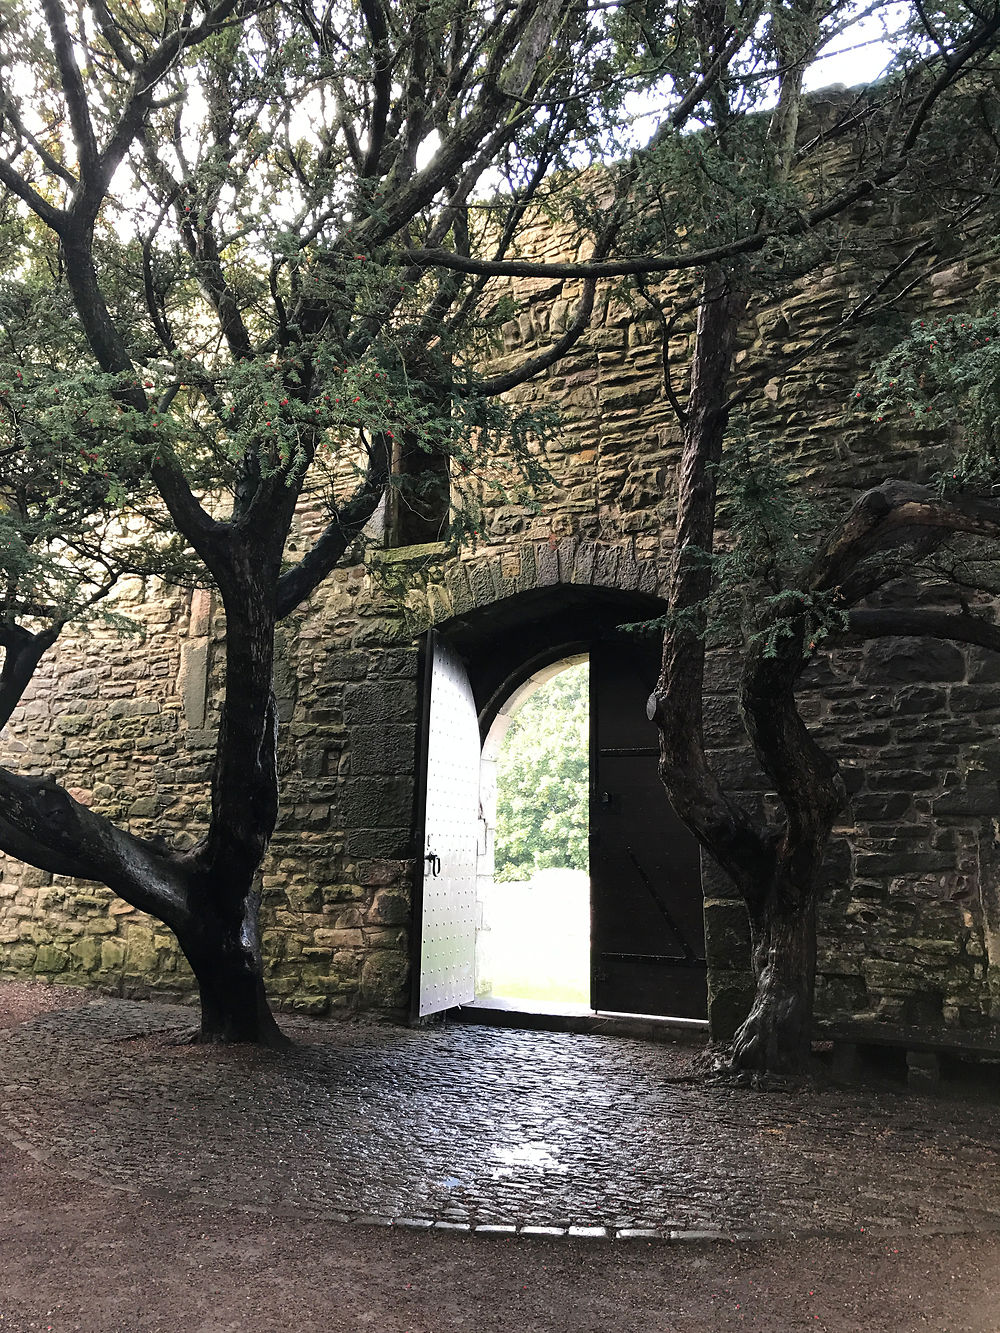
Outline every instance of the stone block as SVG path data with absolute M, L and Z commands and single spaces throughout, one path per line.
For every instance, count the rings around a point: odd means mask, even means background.
M 947 704 L 947 691 L 920 685 L 898 690 L 893 697 L 893 708 L 896 713 L 902 715 L 923 715 L 936 712 Z
M 21 942 L 12 946 L 6 953 L 6 961 L 8 966 L 15 971 L 27 971 L 33 969 L 37 953 L 37 946 L 29 942 Z
M 74 965 L 84 971 L 94 971 L 100 966 L 102 943 L 100 939 L 90 936 L 75 941 L 69 948 L 69 953 Z
M 380 949 L 389 950 L 405 954 L 407 946 L 407 931 L 401 927 L 396 926 L 366 925 L 363 932 L 366 945 L 370 949 Z
M 353 777 L 338 785 L 333 802 L 334 816 L 338 825 L 348 829 L 361 827 L 378 828 L 409 826 L 413 812 L 414 786 L 412 777 L 393 775 L 380 778 Z
M 322 929 L 314 931 L 314 938 L 317 945 L 324 949 L 361 948 L 364 943 L 363 931 L 359 928 L 344 928 L 340 929 Z
M 1000 683 L 1000 654 L 984 650 L 971 649 L 969 655 L 969 668 L 968 679 L 970 684 L 975 685 Z
M 557 544 L 553 538 L 552 541 L 537 545 L 535 553 L 537 565 L 537 581 L 539 586 L 550 586 L 560 583 L 560 574 Z
M 404 954 L 386 950 L 370 952 L 364 960 L 361 977 L 361 992 L 363 1000 L 374 1007 L 397 1008 L 404 1006 L 407 1000 L 407 987 L 409 976 L 409 962 Z
M 750 961 L 750 927 L 746 908 L 742 901 L 735 899 L 706 899 L 704 906 L 706 960 L 710 969 L 741 972 L 748 969 Z
M 106 706 L 105 715 L 110 719 L 128 719 L 155 716 L 161 712 L 161 703 L 154 699 L 122 699 L 112 701 Z
M 323 903 L 323 896 L 321 888 L 312 882 L 292 882 L 285 886 L 285 895 L 290 909 L 296 912 L 304 912 L 308 913 L 320 911 Z
M 152 930 L 133 926 L 126 935 L 126 961 L 127 969 L 130 973 L 145 976 L 155 972 L 157 963 L 157 953 Z
M 704 701 L 704 721 L 707 743 L 710 747 L 738 745 L 746 740 L 746 732 L 738 709 L 736 697 L 724 694 L 709 694 Z
M 475 606 L 480 607 L 489 605 L 496 600 L 496 591 L 491 572 L 489 561 L 480 560 L 469 566 L 466 570 Z
M 729 748 L 716 751 L 712 754 L 713 765 L 723 785 L 727 790 L 761 792 L 769 790 L 769 782 L 761 770 L 752 752 L 739 748 Z
M 455 614 L 462 614 L 469 610 L 476 605 L 476 599 L 468 579 L 465 566 L 459 563 L 454 563 L 449 565 L 445 572 L 445 579 L 451 598 Z
M 67 951 L 52 944 L 42 944 L 37 949 L 33 969 L 36 974 L 55 974 L 63 971 L 69 966 L 70 956 Z
M 121 938 L 106 938 L 101 941 L 101 959 L 100 963 L 102 971 L 109 971 L 113 972 L 121 970 L 124 964 L 125 954 L 125 943 Z
M 863 964 L 863 972 L 868 990 L 874 992 L 896 995 L 922 991 L 926 988 L 928 981 L 927 971 L 918 964 L 901 962 L 884 959 L 866 959 Z
M 912 798 L 909 792 L 902 791 L 894 793 L 862 792 L 854 797 L 852 807 L 856 819 L 860 821 L 875 821 L 896 819 L 907 813 L 912 803 Z
M 376 857 L 398 859 L 406 855 L 410 844 L 410 832 L 408 826 L 394 829 L 384 828 L 348 830 L 345 837 L 345 848 L 348 855 L 361 858 Z
M 416 680 L 419 666 L 419 651 L 415 648 L 402 648 L 389 651 L 382 651 L 377 659 L 370 674 L 382 679 L 397 678 L 405 680 Z
M 367 865 L 359 868 L 357 872 L 359 883 L 369 886 L 383 887 L 397 884 L 410 879 L 413 866 L 412 861 L 392 860 L 394 861 L 374 860 Z
M 752 1004 L 755 991 L 754 979 L 751 973 L 718 971 L 709 974 L 708 987 L 708 1016 L 712 1041 L 729 1041 L 746 1017 Z
M 417 697 L 415 685 L 408 681 L 385 681 L 380 683 L 347 683 L 344 694 L 343 719 L 349 729 L 358 726 L 382 726 L 396 722 L 410 723 L 416 721 Z
M 282 1009 L 314 1016 L 323 1016 L 329 1011 L 329 998 L 325 995 L 313 995 L 307 992 L 296 992 L 285 998 L 282 1003 Z
M 188 633 L 192 638 L 208 635 L 211 628 L 212 600 L 212 592 L 208 589 L 195 589 L 191 595 L 191 601 Z
M 157 815 L 159 804 L 156 796 L 143 796 L 131 803 L 128 809 L 128 818 L 152 818 Z
M 963 788 L 954 788 L 943 793 L 931 804 L 934 817 L 945 815 L 969 815 L 1000 816 L 1000 793 L 995 782 L 970 784 Z
M 866 648 L 859 678 L 865 682 L 912 682 L 920 684 L 929 681 L 961 681 L 965 679 L 966 665 L 963 653 L 952 644 L 940 640 L 907 637 L 877 640 Z
M 52 876 L 49 872 L 30 866 L 24 866 L 20 874 L 20 883 L 25 888 L 36 888 L 47 887 L 52 884 Z
M 376 893 L 374 900 L 365 917 L 366 923 L 380 925 L 403 925 L 409 923 L 411 916 L 411 899 L 409 893 L 396 889 L 382 889 Z
M 373 662 L 369 653 L 358 650 L 334 650 L 327 653 L 324 660 L 326 676 L 329 680 L 341 682 L 366 680 L 370 674 L 381 677 L 381 671 L 372 670 Z
M 416 725 L 401 723 L 393 727 L 358 727 L 353 730 L 350 739 L 350 761 L 352 775 L 393 774 L 405 774 L 411 772 L 415 764 L 416 750 Z
M 206 711 L 208 674 L 208 639 L 182 643 L 180 647 L 180 663 L 177 681 L 177 691 L 181 700 L 185 723 L 189 728 L 200 729 L 204 727 Z
M 323 907 L 338 905 L 347 902 L 352 902 L 364 899 L 366 895 L 364 888 L 359 885 L 351 883 L 339 883 L 321 886 L 321 893 Z
M 596 554 L 593 581 L 595 585 L 611 587 L 618 587 L 618 576 L 620 552 L 618 547 L 601 546 L 596 549 Z

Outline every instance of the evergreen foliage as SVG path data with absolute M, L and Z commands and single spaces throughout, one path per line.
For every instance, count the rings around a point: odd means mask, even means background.
M 943 490 L 980 489 L 995 490 L 1000 483 L 1000 309 L 994 308 L 913 322 L 907 336 L 879 361 L 870 377 L 856 390 L 856 407 L 870 414 L 877 423 L 891 422 L 896 428 L 944 448 L 944 465 L 939 478 Z

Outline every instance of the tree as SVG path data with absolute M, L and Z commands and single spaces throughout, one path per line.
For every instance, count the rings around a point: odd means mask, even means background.
M 26 499 L 5 509 L 7 594 L 1 628 L 7 715 L 62 626 L 129 569 L 198 578 L 218 589 L 226 615 L 225 684 L 206 836 L 191 850 L 132 834 L 77 802 L 53 780 L 0 771 L 0 848 L 48 871 L 99 881 L 173 929 L 200 985 L 202 1040 L 281 1042 L 263 990 L 257 919 L 257 875 L 277 819 L 276 716 L 272 687 L 275 623 L 298 609 L 361 534 L 393 482 L 416 505 L 422 479 L 443 456 L 472 471 L 501 438 L 517 454 L 539 424 L 496 397 L 554 362 L 586 328 L 596 283 L 588 279 L 573 320 L 549 349 L 497 378 L 474 371 L 492 327 L 479 281 L 426 275 L 399 253 L 414 244 L 469 254 L 484 232 L 501 255 L 515 243 L 527 209 L 554 188 L 552 170 L 612 122 L 626 92 L 644 81 L 609 64 L 615 6 L 588 10 L 566 0 L 528 0 L 481 9 L 455 2 L 195 0 L 91 0 L 75 8 L 54 0 L 3 0 L 0 12 L 0 166 L 7 258 L 51 316 L 43 329 L 8 318 L 0 370 L 7 413 L 0 491 Z M 302 504 L 324 515 L 319 537 L 295 564 L 284 560 L 289 527 Z M 12 550 L 46 554 L 45 578 L 68 586 L 41 596 L 37 571 L 30 594 Z M 140 509 L 164 543 L 121 541 L 124 514 Z M 72 463 L 71 501 L 61 498 L 48 462 Z M 605 227 L 596 252 L 612 243 Z
M 742 544 L 715 552 L 719 478 L 731 450 L 755 465 L 744 477 L 765 501 L 781 468 L 773 440 L 749 439 L 739 411 L 748 396 L 730 387 L 740 329 L 752 298 L 836 261 L 844 224 L 859 202 L 878 212 L 921 187 L 922 163 L 965 162 L 947 197 L 951 241 L 989 196 L 996 151 L 989 97 L 1000 22 L 998 7 L 916 4 L 899 30 L 894 77 L 846 103 L 830 124 L 803 134 L 804 78 L 834 34 L 849 30 L 858 13 L 849 5 L 812 4 L 807 0 L 730 6 L 709 0 L 641 22 L 631 11 L 622 18 L 645 58 L 659 66 L 670 96 L 652 141 L 622 168 L 619 198 L 631 201 L 615 239 L 618 253 L 601 262 L 572 264 L 464 260 L 420 252 L 413 259 L 498 275 L 615 278 L 661 322 L 666 388 L 683 432 L 675 536 L 661 674 L 648 708 L 660 731 L 660 777 L 679 815 L 733 880 L 748 907 L 757 988 L 753 1008 L 733 1042 L 730 1060 L 735 1070 L 801 1070 L 809 1054 L 815 957 L 815 906 L 822 855 L 845 796 L 836 765 L 804 725 L 796 706 L 795 689 L 818 640 L 845 624 L 846 611 L 873 586 L 870 552 L 898 540 L 912 495 L 903 487 L 870 494 L 821 550 L 777 548 L 774 533 L 748 540 L 761 507 L 746 509 Z M 746 616 L 739 625 L 745 642 L 740 703 L 751 744 L 779 799 L 778 819 L 745 808 L 725 792 L 706 751 L 702 706 L 711 611 L 727 555 L 743 559 Z M 934 263 L 949 241 L 928 235 L 912 237 L 842 321 L 841 332 L 907 291 Z M 680 391 L 671 370 L 670 340 L 689 315 L 695 320 L 687 393 Z M 962 103 L 950 95 L 958 84 L 979 79 L 986 97 Z M 850 149 L 838 172 L 825 170 L 831 151 Z M 701 133 L 683 134 L 694 101 Z M 692 275 L 688 288 L 661 282 L 666 275 Z M 816 522 L 799 535 L 820 537 Z
M 686 413 L 684 453 L 678 509 L 678 538 L 669 599 L 676 618 L 665 633 L 663 671 L 649 708 L 661 731 L 661 774 L 676 808 L 736 882 L 749 912 L 756 993 L 750 1013 L 733 1040 L 731 1067 L 766 1072 L 799 1071 L 808 1060 L 815 970 L 815 911 L 822 858 L 835 820 L 847 800 L 837 766 L 800 718 L 795 693 L 803 669 L 829 625 L 875 586 L 870 580 L 851 580 L 872 550 L 860 539 L 852 561 L 837 562 L 837 550 L 858 514 L 816 555 L 782 568 L 773 538 L 761 549 L 754 580 L 766 595 L 747 625 L 739 703 L 751 744 L 781 803 L 783 817 L 773 825 L 751 817 L 724 793 L 707 762 L 700 720 L 705 658 L 705 607 L 711 595 L 712 563 L 703 556 L 712 549 L 718 471 L 734 403 L 727 385 L 736 339 L 750 284 L 737 266 L 708 269 L 702 291 Z M 982 24 L 974 16 L 939 69 L 909 72 L 895 88 L 899 128 L 885 125 L 886 150 L 873 176 L 886 187 L 903 177 L 903 165 L 918 143 L 930 108 L 965 65 L 994 50 L 998 16 L 994 10 Z M 818 31 L 793 36 L 803 44 L 782 54 L 780 33 L 775 39 L 780 58 L 792 72 L 780 81 L 778 99 L 760 162 L 772 182 L 787 186 L 802 84 L 794 69 L 816 51 Z M 911 252 L 902 263 L 909 282 L 915 258 Z M 865 179 L 848 186 L 847 193 L 868 187 Z M 774 492 L 765 475 L 762 493 Z
M 566 669 L 541 686 L 517 711 L 503 740 L 497 764 L 497 793 L 496 876 L 498 880 L 530 879 L 536 870 L 550 867 L 588 870 L 589 698 L 589 672 L 585 664 Z

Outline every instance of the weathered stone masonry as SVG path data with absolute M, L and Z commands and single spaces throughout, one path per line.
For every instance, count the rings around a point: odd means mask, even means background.
M 272 996 L 282 1005 L 322 1014 L 368 1008 L 402 1011 L 407 1005 L 414 874 L 419 642 L 425 628 L 540 587 L 566 585 L 662 594 L 671 540 L 679 435 L 662 387 L 658 332 L 610 298 L 598 309 L 592 331 L 561 364 L 519 394 L 558 404 L 564 425 L 547 458 L 553 480 L 530 506 L 485 499 L 484 529 L 477 549 L 371 549 L 353 566 L 339 569 L 280 634 L 278 679 L 284 811 L 264 871 L 263 937 Z M 1000 870 L 998 866 L 1000 661 L 946 645 L 896 639 L 843 650 L 815 664 L 803 707 L 841 760 L 854 799 L 831 849 L 820 929 L 819 1012 L 973 1026 L 1000 1016 Z M 147 626 L 142 642 L 97 629 L 57 645 L 5 735 L 5 761 L 54 773 L 78 798 L 142 831 L 195 840 L 204 825 L 219 684 L 221 620 L 209 594 L 166 592 L 134 582 L 126 591 L 123 608 Z M 897 473 L 924 476 L 935 465 L 936 448 L 895 439 L 845 412 L 859 370 L 857 334 L 839 335 L 822 354 L 791 365 L 790 356 L 836 324 L 871 282 L 870 257 L 857 267 L 849 238 L 838 264 L 758 305 L 747 322 L 739 368 L 757 384 L 747 409 L 752 426 L 778 439 L 803 480 L 821 475 L 845 493 Z M 168 931 L 96 886 L 63 880 L 5 860 L 0 881 L 0 947 L 3 971 L 89 983 L 118 992 L 190 995 L 194 983 Z M 717 1032 L 729 1031 L 745 1002 L 748 987 L 745 915 L 719 873 L 705 867 L 711 1010 Z M 751 803 L 768 802 L 767 785 L 749 758 L 734 705 L 733 664 L 719 654 L 707 707 L 716 757 L 729 785 Z M 570 283 L 556 301 L 527 283 L 523 314 L 505 328 L 500 370 L 542 345 L 564 325 L 576 294 Z M 982 276 L 971 261 L 958 258 L 912 299 L 941 313 L 961 310 Z M 910 233 L 888 229 L 885 267 Z M 532 252 L 557 256 L 565 244 L 552 232 Z M 893 331 L 866 334 L 866 356 Z M 685 357 L 683 329 L 673 356 Z

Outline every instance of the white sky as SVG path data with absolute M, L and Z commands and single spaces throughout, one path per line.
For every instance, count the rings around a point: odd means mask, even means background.
M 872 82 L 879 78 L 891 57 L 891 52 L 882 39 L 884 34 L 882 18 L 873 16 L 860 22 L 833 44 L 832 51 L 814 64 L 807 75 L 804 85 L 809 90 L 827 87 L 833 84 L 843 84 L 849 87 Z M 893 16 L 890 12 L 887 16 L 891 22 Z

